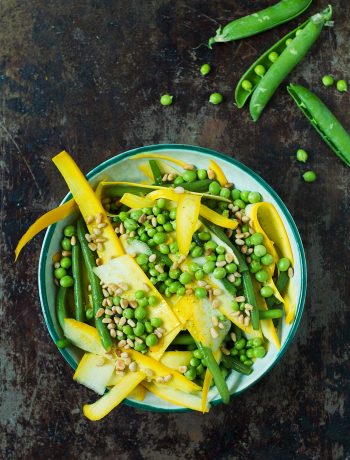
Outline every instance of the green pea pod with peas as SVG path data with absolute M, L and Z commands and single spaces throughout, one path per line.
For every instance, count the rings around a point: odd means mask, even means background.
M 350 135 L 324 103 L 313 93 L 303 86 L 294 84 L 290 84 L 287 88 L 289 93 L 292 97 L 300 109 L 323 139 L 340 159 L 348 166 L 350 166 Z
M 321 12 L 313 15 L 303 28 L 299 29 L 300 30 L 282 52 L 269 68 L 266 73 L 258 72 L 261 74 L 261 78 L 252 95 L 250 102 L 250 113 L 253 121 L 257 121 L 260 117 L 265 107 L 281 83 L 296 66 L 305 56 L 320 34 L 325 24 L 330 21 L 332 14 L 332 8 L 330 5 Z
M 313 0 L 282 0 L 277 3 L 263 10 L 238 19 L 228 23 L 225 27 L 221 27 L 216 31 L 216 35 L 210 38 L 207 46 L 211 49 L 213 44 L 238 40 L 244 38 L 258 34 L 291 20 L 303 13 L 311 4 Z

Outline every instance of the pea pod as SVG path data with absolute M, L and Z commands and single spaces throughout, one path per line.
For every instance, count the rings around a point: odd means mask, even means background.
M 317 39 L 325 23 L 331 19 L 332 15 L 332 7 L 329 5 L 326 9 L 319 13 L 312 16 L 307 24 L 285 49 L 279 57 L 277 61 L 272 65 L 261 79 L 252 96 L 250 102 L 250 113 L 253 121 L 257 121 L 262 113 L 265 107 L 281 83 L 295 67 L 304 57 Z
M 157 185 L 162 185 L 162 175 L 159 167 L 156 160 L 149 160 L 149 164 L 153 175 L 154 183 Z
M 294 84 L 290 84 L 287 89 L 290 94 L 300 109 L 323 139 L 339 158 L 348 166 L 350 166 L 350 136 L 337 119 L 324 103 L 313 93 L 303 86 Z
M 291 38 L 294 38 L 296 33 L 304 27 L 310 21 L 308 20 L 290 32 L 282 38 L 258 58 L 249 68 L 242 76 L 237 85 L 235 91 L 235 101 L 238 108 L 242 108 L 245 104 L 249 97 L 251 96 L 261 80 L 261 78 L 254 70 L 258 65 L 262 65 L 266 69 L 272 66 L 273 62 L 270 60 L 269 56 L 273 53 L 277 53 L 278 57 L 285 50 L 286 46 L 286 41 Z M 248 90 L 243 88 L 244 84 L 243 82 L 248 82 L 251 84 L 251 88 Z
M 258 34 L 291 20 L 298 16 L 308 8 L 312 2 L 312 0 L 282 0 L 274 5 L 258 12 L 249 15 L 230 22 L 224 28 L 220 27 L 216 32 L 215 36 L 210 38 L 208 44 L 209 48 L 211 48 L 213 44 L 220 42 L 227 42 L 237 40 Z
M 87 231 L 85 224 L 82 219 L 79 219 L 77 223 L 77 235 L 80 242 L 83 256 L 88 274 L 89 281 L 91 286 L 91 291 L 94 315 L 96 315 L 97 311 L 101 308 L 102 302 L 104 298 L 99 278 L 95 274 L 93 270 L 96 265 L 94 256 L 88 245 L 85 235 Z M 102 342 L 103 347 L 108 351 L 112 345 L 112 340 L 106 325 L 102 321 L 102 317 L 95 318 L 95 324 Z
M 72 273 L 74 281 L 73 290 L 74 288 L 74 296 L 75 316 L 76 320 L 84 322 L 85 318 L 85 312 L 83 291 L 82 278 L 82 270 L 81 249 L 78 243 L 72 246 Z
M 238 359 L 232 356 L 227 356 L 223 355 L 222 358 L 222 362 L 224 366 L 228 369 L 232 369 L 242 374 L 247 375 L 251 374 L 253 370 L 248 366 L 244 364 Z

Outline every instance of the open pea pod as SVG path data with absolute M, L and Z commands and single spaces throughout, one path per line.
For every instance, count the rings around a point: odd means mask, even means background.
M 295 84 L 290 84 L 287 88 L 289 93 L 292 97 L 302 112 L 322 138 L 340 159 L 348 166 L 350 166 L 350 136 L 338 120 L 325 104 L 312 92 L 303 86 Z
M 301 30 L 310 21 L 308 20 L 284 36 L 259 57 L 245 72 L 240 79 L 235 90 L 235 101 L 238 108 L 242 108 L 254 91 L 260 82 L 262 77 L 255 72 L 255 68 L 259 65 L 264 67 L 265 70 L 270 68 L 273 63 L 277 61 L 280 55 L 286 48 L 286 42 L 287 40 L 295 37 L 299 30 Z M 245 88 L 243 87 L 249 85 Z

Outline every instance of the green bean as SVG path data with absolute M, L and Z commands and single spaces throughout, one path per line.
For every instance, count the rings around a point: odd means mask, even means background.
M 240 360 L 233 356 L 229 356 L 223 355 L 222 358 L 222 362 L 224 366 L 228 369 L 232 369 L 242 374 L 247 375 L 251 374 L 253 372 L 252 368 L 249 367 L 244 364 Z
M 172 341 L 172 345 L 188 345 L 196 343 L 190 334 L 184 334 L 184 333 L 176 336 L 174 340 Z
M 197 347 L 201 352 L 207 364 L 207 367 L 211 373 L 216 386 L 219 393 L 224 403 L 227 405 L 230 399 L 230 395 L 226 381 L 221 373 L 220 368 L 214 357 L 212 352 L 210 348 L 204 346 L 199 342 L 197 342 Z
M 59 285 L 57 292 L 56 297 L 56 308 L 57 318 L 62 330 L 64 330 L 64 319 L 67 318 L 68 313 L 67 312 L 67 308 L 66 301 L 68 289 Z
M 277 53 L 278 57 L 285 49 L 285 41 L 289 38 L 294 37 L 297 31 L 302 29 L 310 21 L 306 21 L 295 29 L 290 32 L 281 39 L 270 48 L 257 59 L 248 69 L 242 76 L 237 85 L 235 91 L 235 101 L 238 108 L 242 108 L 245 104 L 248 99 L 261 81 L 261 77 L 256 74 L 254 70 L 258 65 L 262 65 L 267 69 L 272 66 L 272 64 L 279 58 L 272 62 L 270 58 L 271 53 Z M 251 84 L 249 86 L 247 82 Z
M 224 28 L 220 27 L 216 32 L 216 36 L 209 38 L 208 47 L 211 48 L 213 44 L 220 42 L 225 42 L 237 40 L 251 36 L 263 32 L 293 19 L 298 16 L 310 6 L 312 0 L 282 0 L 274 5 L 265 9 L 247 16 L 240 18 L 229 23 Z
M 283 314 L 282 310 L 280 309 L 271 309 L 269 310 L 260 310 L 259 313 L 260 319 L 277 319 L 282 318 Z
M 289 280 L 288 273 L 286 272 L 281 272 L 278 277 L 276 282 L 276 286 L 277 290 L 281 293 L 285 288 Z M 270 297 L 265 300 L 268 307 L 269 308 L 270 308 L 275 305 L 279 301 L 273 296 Z
M 154 181 L 156 185 L 162 185 L 163 181 L 162 180 L 162 175 L 160 169 L 156 160 L 149 160 L 149 164 L 153 175 Z
M 300 61 L 302 60 L 318 37 L 325 23 L 331 19 L 332 15 L 332 8 L 329 6 L 320 13 L 313 15 L 310 20 L 297 36 L 296 35 L 291 44 L 284 50 L 277 61 L 273 63 L 259 83 L 254 91 L 250 101 L 250 113 L 253 121 L 257 121 L 269 101 L 281 83 Z
M 244 293 L 247 301 L 253 308 L 251 311 L 251 323 L 254 330 L 259 330 L 259 311 L 257 307 L 257 303 L 254 289 L 252 281 L 250 272 L 245 270 L 242 274 L 242 278 Z
M 73 287 L 74 295 L 75 318 L 79 321 L 85 321 L 85 311 L 83 290 L 82 279 L 82 269 L 81 250 L 80 246 L 77 242 L 76 244 L 72 246 L 72 273 L 74 281 Z
M 95 316 L 98 310 L 101 308 L 104 297 L 102 291 L 99 278 L 95 274 L 93 270 L 96 264 L 93 252 L 89 249 L 85 235 L 87 231 L 84 221 L 80 218 L 77 223 L 77 235 L 80 242 L 83 256 L 91 288 L 91 293 L 94 315 Z M 111 349 L 112 344 L 112 340 L 106 325 L 102 321 L 103 317 L 95 318 L 95 324 L 102 342 L 103 347 L 108 351 Z
M 236 295 L 237 289 L 227 278 L 224 278 L 220 280 L 225 290 L 231 294 L 232 295 Z
M 294 84 L 290 84 L 287 88 L 289 93 L 292 97 L 300 109 L 323 139 L 339 158 L 348 166 L 350 166 L 350 136 L 338 120 L 323 102 L 312 92 L 303 86 Z
M 197 192 L 201 193 L 203 192 L 207 192 L 209 188 L 209 186 L 213 181 L 209 179 L 205 179 L 201 180 L 197 180 L 192 182 L 185 183 L 182 183 L 181 186 L 186 190 L 193 192 Z

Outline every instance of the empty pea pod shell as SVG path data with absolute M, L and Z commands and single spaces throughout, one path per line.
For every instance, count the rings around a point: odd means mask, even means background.
M 210 38 L 208 42 L 209 49 L 214 43 L 227 42 L 237 40 L 258 34 L 291 20 L 298 16 L 308 8 L 312 2 L 312 0 L 282 0 L 274 5 L 265 9 L 238 19 L 231 22 L 222 28 L 221 27 L 216 31 L 216 35 Z
M 307 53 L 320 34 L 323 27 L 332 17 L 332 7 L 329 5 L 325 10 L 312 16 L 307 24 L 285 49 L 276 61 L 272 65 L 261 79 L 252 96 L 250 102 L 250 113 L 253 121 L 257 121 L 269 101 L 281 83 L 295 67 L 304 57 Z
M 322 101 L 312 92 L 303 86 L 295 84 L 290 84 L 287 88 L 289 93 L 292 97 L 300 109 L 323 139 L 340 159 L 348 166 L 350 166 L 350 135 L 343 127 L 334 115 Z
M 242 108 L 255 89 L 258 85 L 261 79 L 261 77 L 256 74 L 254 70 L 257 65 L 263 65 L 267 69 L 272 66 L 273 63 L 269 60 L 269 56 L 271 52 L 275 52 L 279 55 L 285 50 L 286 46 L 286 41 L 290 38 L 294 38 L 297 31 L 305 27 L 309 20 L 308 20 L 286 35 L 281 39 L 277 42 L 257 59 L 242 76 L 238 83 L 236 87 L 235 94 L 235 101 L 238 108 Z M 253 85 L 250 91 L 245 90 L 242 86 L 243 81 L 247 80 Z

